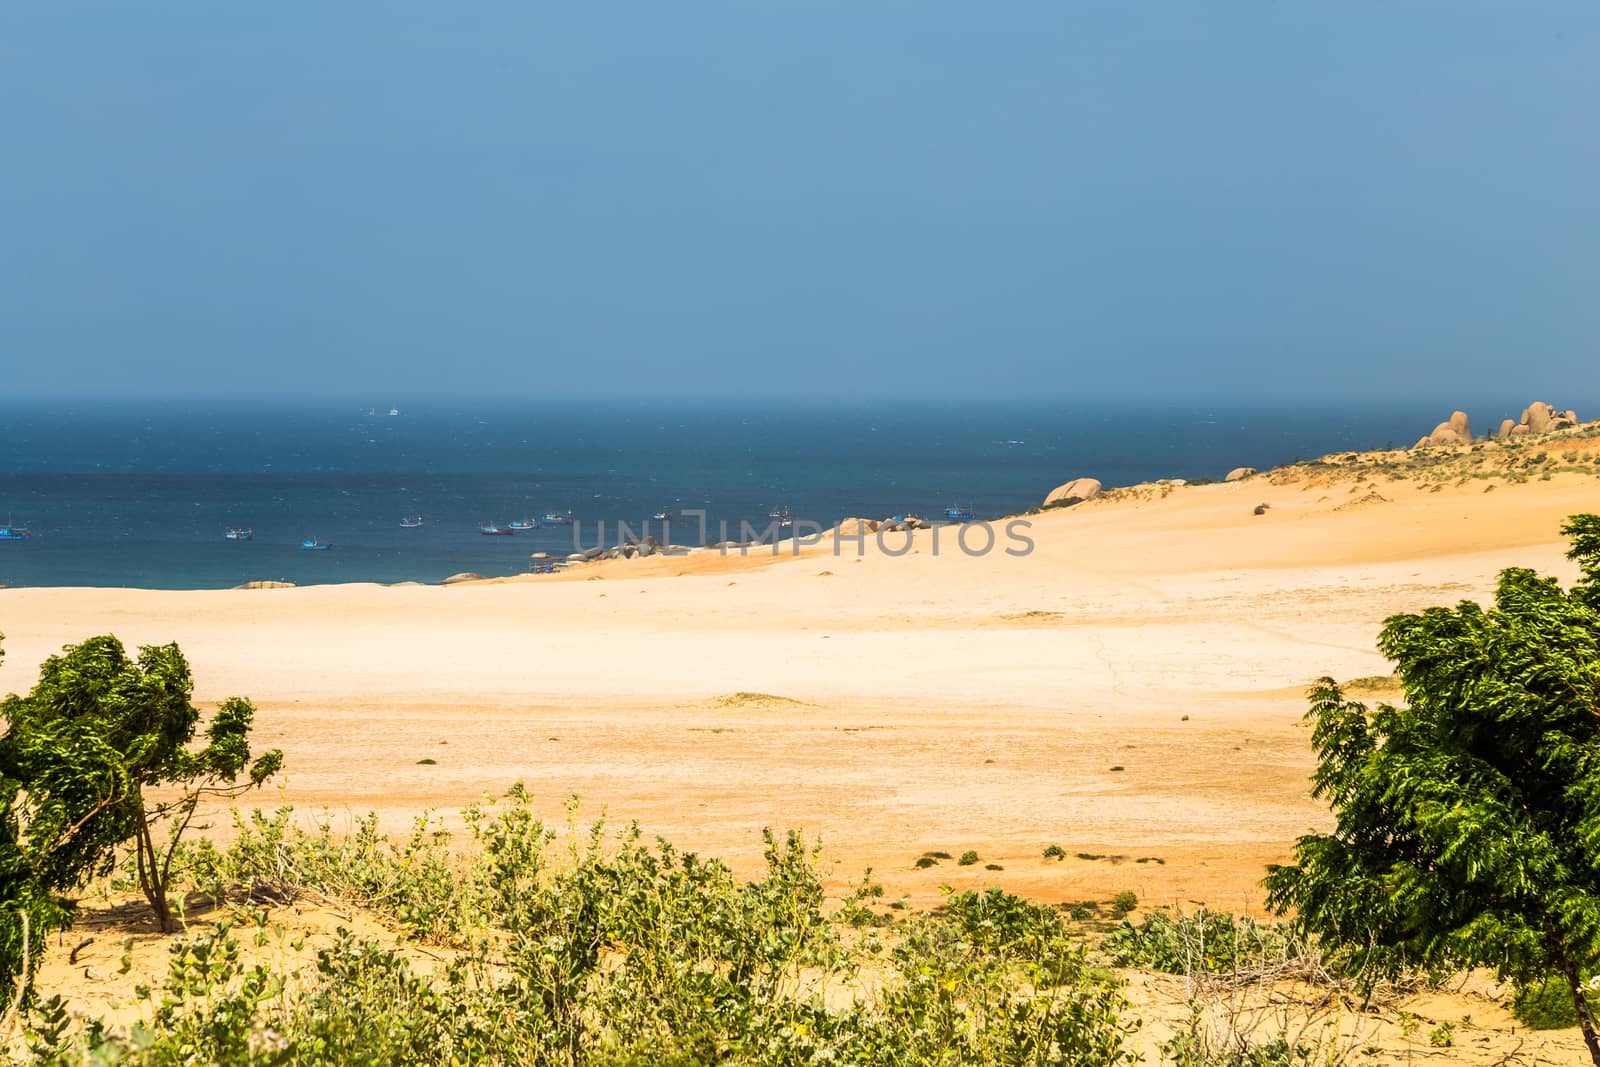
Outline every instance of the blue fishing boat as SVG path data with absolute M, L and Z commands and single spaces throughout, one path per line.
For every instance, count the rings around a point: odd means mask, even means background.
M 422 516 L 415 516 L 405 517 L 401 519 L 399 524 L 401 528 L 417 528 L 423 526 L 424 522 Z
M 12 540 L 17 541 L 30 539 L 32 531 L 25 526 L 18 526 L 9 522 L 0 526 L 0 540 Z
M 523 518 L 525 519 L 514 520 L 509 523 L 509 529 L 516 531 L 525 531 L 539 529 L 539 522 L 532 518 Z
M 314 537 L 304 540 L 300 546 L 302 550 L 312 550 L 319 551 L 328 550 L 333 547 L 331 543 L 323 543 Z
M 952 504 L 944 509 L 944 515 L 946 519 L 959 522 L 973 521 L 976 517 L 975 513 L 970 507 L 959 504 Z
M 253 528 L 229 528 L 225 533 L 225 539 L 236 541 L 249 541 L 253 540 Z
M 480 534 L 486 536 L 510 536 L 514 534 L 514 530 L 508 527 L 504 527 L 492 522 L 480 523 Z

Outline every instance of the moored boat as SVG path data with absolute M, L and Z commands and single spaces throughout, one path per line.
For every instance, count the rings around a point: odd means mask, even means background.
M 20 526 L 8 522 L 0 526 L 0 540 L 11 540 L 15 541 L 26 540 L 31 537 L 31 530 L 25 526 Z
M 792 515 L 787 507 L 774 507 L 768 514 L 768 518 L 780 528 L 788 528 L 793 526 L 793 519 Z
M 480 534 L 486 536 L 510 536 L 514 534 L 514 530 L 508 526 L 501 526 L 492 522 L 480 523 Z
M 314 550 L 319 551 L 328 550 L 333 547 L 331 543 L 326 543 L 322 542 L 313 536 L 303 541 L 300 546 L 302 550 Z
M 944 508 L 944 517 L 949 520 L 961 522 L 973 521 L 976 517 L 975 513 L 970 507 L 960 504 L 953 504 Z
M 509 523 L 510 529 L 517 531 L 524 531 L 538 529 L 540 524 L 536 519 L 530 518 L 515 520 Z
M 547 512 L 541 521 L 546 525 L 572 525 L 575 521 L 575 517 L 570 510 L 565 513 Z
M 229 528 L 225 533 L 225 539 L 236 541 L 249 541 L 253 540 L 253 528 Z
M 424 521 L 421 515 L 404 517 L 399 522 L 400 528 L 417 528 L 424 525 Z

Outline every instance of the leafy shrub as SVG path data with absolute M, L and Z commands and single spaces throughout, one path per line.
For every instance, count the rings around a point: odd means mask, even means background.
M 1120 918 L 1136 909 L 1138 905 L 1138 898 L 1136 893 L 1130 890 L 1124 890 L 1114 897 L 1111 904 L 1113 918 Z
M 870 1065 L 990 1063 L 1109 1067 L 1129 1064 L 1119 982 L 1093 967 L 1059 911 L 997 891 L 951 895 L 941 910 L 885 924 L 867 906 L 883 892 L 867 876 L 836 909 L 826 908 L 816 849 L 797 835 L 764 834 L 766 869 L 755 881 L 740 881 L 721 862 L 643 840 L 636 826 L 611 835 L 598 823 L 582 829 L 573 810 L 560 849 L 518 787 L 505 800 L 466 811 L 467 836 L 453 844 L 425 818 L 409 838 L 390 840 L 368 816 L 342 841 L 325 828 L 295 829 L 288 810 L 239 818 L 238 843 L 213 857 L 216 877 L 233 886 L 273 879 L 287 893 L 311 891 L 356 902 L 394 918 L 409 936 L 452 944 L 436 966 L 417 968 L 402 950 L 341 931 L 310 968 L 273 970 L 250 960 L 242 942 L 252 935 L 258 948 L 284 936 L 259 910 L 199 936 L 177 940 L 163 988 L 141 990 L 136 1022 L 74 1026 L 60 1004 L 47 1002 L 28 1024 L 36 1058 L 41 1063 L 561 1064 L 766 1065 L 831 1062 Z M 854 978 L 867 958 L 875 973 L 870 994 Z
M 1371 707 L 1349 700 L 1330 677 L 1311 689 L 1309 713 L 1318 760 L 1313 793 L 1328 803 L 1337 823 L 1332 833 L 1300 837 L 1293 864 L 1271 867 L 1267 881 L 1269 904 L 1349 955 L 1351 965 L 1396 968 L 1406 959 L 1431 967 L 1495 966 L 1513 981 L 1527 986 L 1557 972 L 1574 985 L 1599 955 L 1600 876 L 1593 863 L 1600 782 L 1600 718 L 1594 714 L 1600 688 L 1600 515 L 1576 515 L 1563 527 L 1581 577 L 1569 588 L 1521 567 L 1502 570 L 1492 606 L 1467 602 L 1387 619 L 1378 643 L 1405 683 L 1407 705 Z M 1582 1026 L 1592 1035 L 1596 1018 L 1585 1003 L 1573 1004 Z M 1591 1061 L 1600 1065 L 1600 1043 L 1590 1043 Z
M 1512 1014 L 1531 1029 L 1538 1030 L 1568 1029 L 1578 1025 L 1573 995 L 1564 979 L 1556 974 L 1541 980 L 1516 987 L 1508 1008 Z
M 979 860 L 979 854 L 973 850 L 968 850 L 961 855 L 957 862 L 961 866 L 968 866 L 976 864 Z
M 1285 956 L 1290 944 L 1286 928 L 1279 924 L 1264 925 L 1250 918 L 1202 909 L 1190 914 L 1149 913 L 1136 925 L 1126 920 L 1103 940 L 1100 947 L 1113 964 L 1179 974 L 1198 972 L 1214 974 L 1234 972 Z
M 1058 844 L 1051 844 L 1044 849 L 1043 854 L 1043 858 L 1047 860 L 1053 859 L 1060 861 L 1066 859 L 1066 853 Z

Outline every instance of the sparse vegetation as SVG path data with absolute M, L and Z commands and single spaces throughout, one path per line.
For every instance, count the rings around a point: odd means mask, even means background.
M 962 853 L 957 862 L 961 866 L 970 866 L 976 864 L 979 860 L 979 854 L 973 850 L 969 850 Z
M 791 698 L 767 693 L 741 691 L 719 697 L 713 702 L 719 707 L 764 707 L 782 705 L 799 705 L 804 702 Z
M 410 941 L 431 945 L 437 965 L 418 967 L 406 949 L 341 930 L 308 967 L 275 969 L 262 960 L 290 960 L 300 948 L 268 913 L 244 903 L 231 920 L 175 942 L 165 982 L 136 992 L 131 1020 L 78 1022 L 58 997 L 41 1002 L 25 1021 L 33 1056 L 42 1063 L 791 1064 L 1019 1063 L 1112 1067 L 1130 1063 L 1119 980 L 1096 966 L 1059 912 L 995 890 L 950 895 L 939 911 L 890 920 L 869 877 L 830 910 L 817 873 L 818 849 L 793 835 L 766 835 L 765 873 L 741 883 L 720 863 L 642 840 L 636 827 L 612 836 L 601 824 L 554 833 L 535 817 L 520 786 L 502 800 L 464 811 L 468 839 L 458 844 L 426 822 L 407 840 L 391 841 L 367 818 L 348 837 L 297 829 L 288 810 L 239 818 L 237 844 L 211 857 L 230 899 L 247 901 L 251 887 L 270 882 L 288 897 L 313 893 L 383 913 Z M 876 976 L 872 992 L 829 999 L 817 990 L 856 988 L 853 975 L 869 965 Z

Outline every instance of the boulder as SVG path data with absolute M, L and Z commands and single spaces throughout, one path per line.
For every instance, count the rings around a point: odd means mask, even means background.
M 486 580 L 483 575 L 472 572 L 461 572 L 443 579 L 441 584 L 449 585 Z
M 291 582 L 270 580 L 256 580 L 242 583 L 232 588 L 243 590 L 262 589 L 294 588 L 295 584 Z
M 1258 473 L 1256 469 L 1252 467 L 1237 467 L 1228 472 L 1223 480 L 1226 482 L 1233 482 L 1238 481 Z
M 1510 436 L 1513 429 L 1517 424 L 1507 417 L 1502 422 L 1495 436 L 1498 439 L 1504 439 Z
M 548 552 L 539 551 L 541 552 L 535 552 L 530 555 L 530 558 L 534 560 L 541 561 L 547 560 L 551 557 Z
M 1103 490 L 1102 484 L 1098 479 L 1084 477 L 1075 479 L 1057 487 L 1045 498 L 1044 505 L 1049 506 L 1057 504 L 1068 506 L 1097 497 Z
M 1541 434 L 1549 431 L 1553 416 L 1553 410 L 1549 404 L 1541 401 L 1536 401 L 1525 411 L 1522 422 L 1529 427 L 1530 432 L 1534 434 Z
M 837 528 L 840 536 L 853 538 L 875 532 L 879 529 L 879 523 L 875 520 L 870 520 L 857 517 L 847 517 L 839 521 Z
M 1447 446 L 1470 443 L 1472 439 L 1470 424 L 1467 415 L 1460 411 L 1455 411 L 1448 420 L 1440 423 L 1426 436 L 1419 440 L 1414 449 L 1438 446 Z
M 1512 438 L 1527 436 L 1531 434 L 1530 426 L 1523 424 L 1519 424 L 1511 428 L 1508 436 Z

